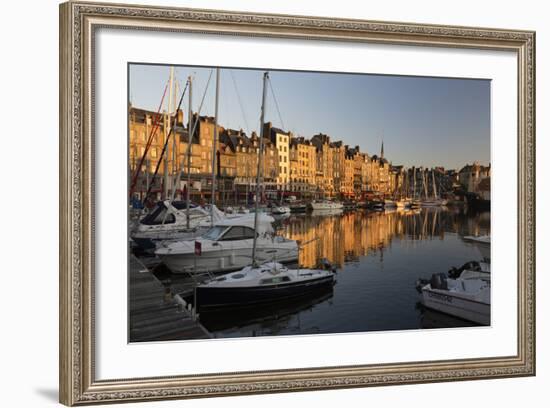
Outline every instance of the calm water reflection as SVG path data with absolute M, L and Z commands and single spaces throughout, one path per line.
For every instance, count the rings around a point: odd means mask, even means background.
M 468 326 L 473 324 L 435 312 L 423 310 L 418 304 L 419 296 L 414 286 L 419 277 L 429 277 L 432 273 L 448 271 L 452 266 L 459 266 L 470 260 L 478 260 L 482 257 L 474 247 L 462 241 L 461 236 L 490 233 L 490 213 L 467 215 L 459 210 L 423 209 L 415 211 L 367 212 L 362 211 L 329 215 L 317 214 L 292 216 L 278 220 L 277 225 L 280 234 L 304 242 L 314 240 L 303 247 L 300 253 L 300 264 L 304 267 L 313 267 L 323 257 L 338 265 L 337 283 L 332 290 L 314 295 L 308 298 L 260 308 L 222 313 L 201 314 L 201 322 L 217 337 L 239 337 L 325 333 Z

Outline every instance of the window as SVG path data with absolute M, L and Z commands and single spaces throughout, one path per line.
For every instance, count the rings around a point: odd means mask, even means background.
M 157 158 L 157 149 L 155 148 L 154 147 L 151 151 L 151 157 L 153 158 Z
M 219 238 L 221 235 L 226 229 L 226 227 L 215 226 L 215 227 L 210 228 L 203 236 L 203 238 L 211 240 L 215 240 Z
M 283 276 L 281 277 L 277 277 L 265 279 L 260 280 L 260 284 L 272 284 L 285 282 L 289 282 L 290 280 L 291 279 L 287 276 Z
M 240 226 L 234 226 L 229 229 L 223 236 L 220 241 L 244 240 L 247 239 L 254 239 L 254 231 L 252 228 Z
M 175 222 L 175 217 L 173 213 L 167 214 L 166 206 L 160 205 L 144 218 L 140 223 L 146 225 L 152 225 L 169 224 Z

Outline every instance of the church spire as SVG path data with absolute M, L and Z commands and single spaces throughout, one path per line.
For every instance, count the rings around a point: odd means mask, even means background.
M 381 151 L 381 156 L 380 154 L 381 159 L 384 159 L 384 143 L 382 138 Z

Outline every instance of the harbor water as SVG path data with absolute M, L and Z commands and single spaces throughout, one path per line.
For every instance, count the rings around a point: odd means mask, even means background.
M 476 247 L 462 240 L 462 236 L 490 234 L 490 212 L 469 214 L 460 208 L 428 208 L 419 210 L 374 211 L 356 210 L 351 212 L 294 214 L 276 220 L 277 234 L 305 243 L 300 250 L 299 267 L 314 268 L 323 257 L 337 267 L 336 284 L 331 289 L 312 294 L 307 297 L 254 308 L 201 313 L 200 321 L 213 337 L 221 338 L 309 334 L 318 334 L 472 326 L 476 324 L 422 308 L 415 284 L 418 278 L 428 278 L 434 273 L 445 273 L 452 267 L 458 267 L 469 261 L 482 259 Z M 161 282 L 174 293 L 181 292 L 189 283 L 189 277 L 172 274 L 161 267 L 154 272 Z

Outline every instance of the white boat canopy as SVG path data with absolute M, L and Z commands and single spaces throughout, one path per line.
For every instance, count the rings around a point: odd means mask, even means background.
M 254 213 L 250 214 L 246 214 L 236 218 L 225 218 L 215 223 L 215 226 L 227 227 L 234 226 L 244 226 L 249 228 L 254 229 Z M 274 232 L 272 224 L 275 221 L 273 217 L 262 213 L 258 214 L 258 225 L 257 232 L 261 235 Z

